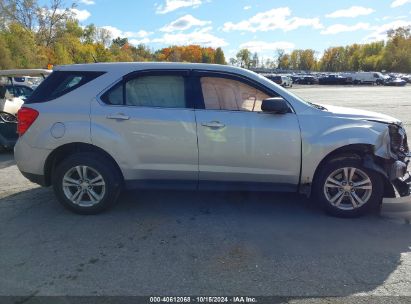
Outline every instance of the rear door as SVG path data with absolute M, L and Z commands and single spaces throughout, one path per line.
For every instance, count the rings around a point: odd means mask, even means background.
M 104 147 L 116 157 L 119 164 L 128 183 L 134 186 L 154 187 L 172 185 L 172 181 L 176 181 L 188 188 L 196 188 L 198 179 L 198 155 L 195 114 L 192 106 L 189 101 L 190 89 L 188 71 L 143 71 L 129 75 L 101 95 L 99 99 L 91 104 L 92 134 L 92 140 L 97 146 Z
M 193 78 L 197 78 L 197 89 L 203 102 L 203 109 L 196 109 L 196 115 L 198 127 L 199 163 L 199 182 L 200 188 L 205 188 L 219 186 L 247 189 L 249 187 L 270 190 L 295 191 L 299 181 L 301 155 L 301 142 L 299 125 L 296 114 L 291 112 L 280 115 L 261 113 L 261 104 L 263 99 L 279 96 L 274 93 L 259 87 L 247 80 L 232 75 L 206 72 L 197 72 Z M 213 180 L 218 182 L 210 185 Z

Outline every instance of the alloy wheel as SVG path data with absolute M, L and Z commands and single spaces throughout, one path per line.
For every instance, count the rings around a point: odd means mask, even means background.
M 76 166 L 67 171 L 62 180 L 63 191 L 67 199 L 71 201 L 74 204 L 83 207 L 90 207 L 100 203 L 104 196 L 106 191 L 106 184 L 101 174 L 91 167 L 82 165 L 84 166 Z
M 324 186 L 324 194 L 329 203 L 335 207 L 342 210 L 353 210 L 359 208 L 367 203 L 371 196 L 373 188 L 372 187 L 372 182 L 369 176 L 363 171 L 357 168 L 351 167 L 345 167 L 336 170 L 329 175 L 326 180 Z

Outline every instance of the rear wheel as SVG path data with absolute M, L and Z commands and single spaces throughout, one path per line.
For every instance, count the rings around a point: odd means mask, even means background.
M 342 217 L 354 217 L 362 215 L 368 211 L 373 206 L 375 206 L 381 202 L 383 193 L 383 184 L 382 179 L 379 174 L 375 172 L 363 167 L 360 160 L 348 158 L 343 159 L 335 159 L 330 161 L 321 169 L 316 187 L 316 194 L 324 210 L 331 215 Z
M 112 206 L 115 202 L 121 189 L 121 176 L 111 160 L 94 153 L 78 153 L 63 160 L 54 171 L 53 178 L 53 187 L 56 195 L 60 203 L 68 209 L 76 213 L 83 214 L 96 214 L 101 212 Z

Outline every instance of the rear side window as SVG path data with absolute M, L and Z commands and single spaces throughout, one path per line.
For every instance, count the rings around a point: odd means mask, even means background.
M 142 107 L 180 108 L 186 108 L 186 93 L 185 77 L 177 75 L 158 75 L 156 76 L 139 76 L 117 84 L 111 89 L 104 94 L 101 98 L 106 104 L 115 105 L 122 105 Z
M 62 96 L 78 88 L 104 74 L 104 72 L 84 71 L 55 71 L 42 82 L 39 86 L 27 100 L 25 104 L 35 103 L 39 103 L 49 101 Z

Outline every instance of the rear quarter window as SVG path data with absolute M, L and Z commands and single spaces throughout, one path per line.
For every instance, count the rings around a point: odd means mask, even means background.
M 30 97 L 26 100 L 25 104 L 36 103 L 40 103 L 52 100 L 62 96 L 78 88 L 91 81 L 104 74 L 106 72 L 82 71 L 55 71 L 42 82 L 35 90 Z

